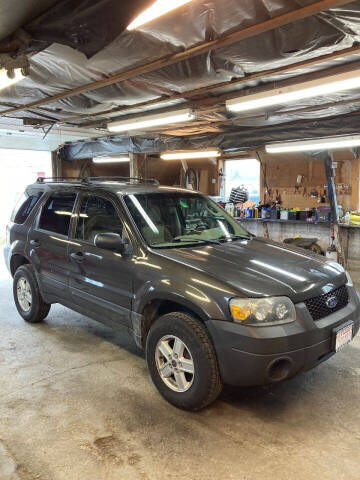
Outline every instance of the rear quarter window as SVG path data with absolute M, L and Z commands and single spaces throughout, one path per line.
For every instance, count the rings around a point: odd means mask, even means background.
M 24 194 L 20 199 L 16 205 L 11 217 L 11 222 L 18 224 L 23 224 L 27 219 L 34 208 L 42 196 L 42 191 L 32 195 Z

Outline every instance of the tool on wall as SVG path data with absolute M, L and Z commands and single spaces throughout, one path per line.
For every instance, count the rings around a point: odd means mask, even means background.
M 193 168 L 189 168 L 187 163 L 186 160 L 181 160 L 182 166 L 183 167 L 180 173 L 180 185 L 185 188 L 191 190 L 198 190 L 199 188 L 199 175 L 198 171 L 194 170 Z
M 188 168 L 185 173 L 185 188 L 197 191 L 199 188 L 199 176 L 198 171 L 197 171 L 192 168 Z

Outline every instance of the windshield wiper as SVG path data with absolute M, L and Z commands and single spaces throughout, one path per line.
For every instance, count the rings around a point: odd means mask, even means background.
M 196 238 L 192 237 L 189 237 L 185 238 L 177 238 L 172 241 L 175 242 L 190 242 L 197 241 L 219 245 L 222 243 L 217 240 L 211 239 Z
M 175 246 L 173 244 L 174 243 L 178 243 L 182 242 L 187 243 L 196 243 L 194 242 L 206 243 L 206 240 L 200 239 L 188 239 L 190 240 L 184 239 L 176 239 L 166 242 L 154 242 L 150 244 L 151 248 L 153 246 L 160 245 L 164 245 L 167 247 Z
M 220 237 L 219 236 L 219 240 L 225 240 L 229 239 L 234 240 L 240 239 L 247 240 L 251 239 L 251 236 L 243 235 L 234 234 L 230 234 L 226 236 L 224 235 Z

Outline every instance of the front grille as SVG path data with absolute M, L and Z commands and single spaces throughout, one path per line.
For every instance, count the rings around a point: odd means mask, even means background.
M 349 299 L 348 291 L 346 285 L 341 287 L 330 292 L 310 299 L 305 301 L 305 303 L 313 319 L 314 320 L 318 320 L 323 318 L 347 306 Z M 326 304 L 327 300 L 335 296 L 337 300 L 337 304 L 332 308 Z

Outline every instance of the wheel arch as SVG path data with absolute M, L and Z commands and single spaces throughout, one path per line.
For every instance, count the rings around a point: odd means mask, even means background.
M 24 255 L 22 254 L 17 253 L 13 254 L 10 260 L 10 272 L 13 278 L 15 274 L 16 273 L 17 269 L 23 265 L 30 264 L 30 262 L 28 258 Z
M 187 313 L 204 323 L 208 320 L 206 313 L 202 311 L 199 307 L 182 298 L 181 299 L 169 297 L 156 297 L 148 300 L 143 307 L 140 318 L 140 325 L 135 326 L 134 330 L 137 334 L 137 343 L 141 348 L 145 348 L 148 333 L 151 327 L 156 321 L 160 317 L 168 313 L 179 312 Z

